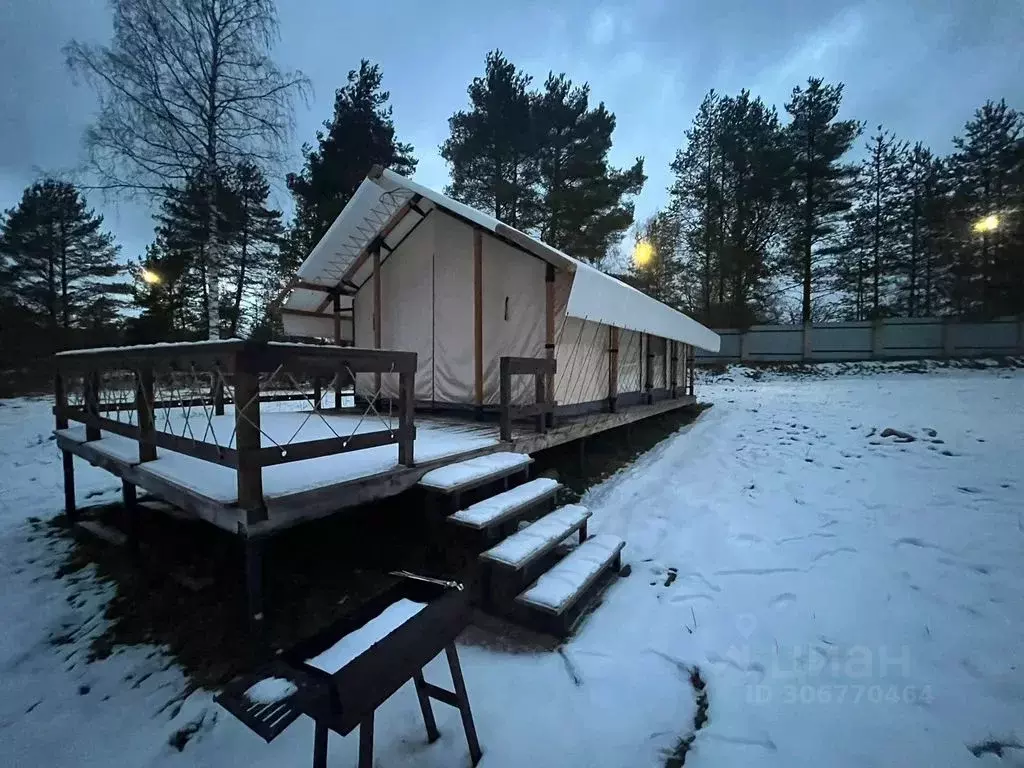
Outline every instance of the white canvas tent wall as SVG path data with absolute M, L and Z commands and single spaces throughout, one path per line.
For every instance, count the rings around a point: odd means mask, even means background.
M 633 288 L 489 216 L 390 171 L 374 169 L 302 265 L 280 308 L 287 335 L 334 338 L 336 327 L 332 299 L 325 291 L 340 290 L 340 340 L 364 347 L 374 347 L 372 250 L 380 249 L 381 347 L 418 352 L 417 399 L 442 404 L 475 404 L 474 239 L 480 232 L 484 406 L 498 403 L 498 369 L 500 356 L 544 357 L 545 353 L 546 274 L 550 265 L 555 271 L 554 310 L 555 319 L 556 401 L 560 404 L 592 402 L 608 396 L 608 352 L 611 326 L 619 328 L 618 392 L 639 392 L 645 385 L 647 338 L 655 337 L 686 345 L 717 352 L 720 338 L 704 326 Z M 660 352 L 653 386 L 668 386 L 667 352 Z M 516 400 L 527 399 L 528 380 L 517 379 Z M 385 376 L 382 382 L 385 395 L 394 394 L 396 383 Z M 372 377 L 359 376 L 356 389 L 367 391 Z

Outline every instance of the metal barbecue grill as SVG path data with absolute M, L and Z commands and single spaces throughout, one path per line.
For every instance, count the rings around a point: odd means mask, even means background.
M 269 743 L 304 713 L 315 721 L 313 768 L 326 768 L 329 729 L 345 736 L 359 726 L 359 768 L 371 768 L 373 760 L 374 711 L 406 682 L 413 679 L 429 742 L 439 737 L 430 701 L 435 699 L 460 710 L 473 766 L 480 760 L 481 753 L 454 640 L 470 621 L 469 595 L 460 585 L 406 575 L 398 583 L 308 640 L 297 645 L 278 660 L 231 682 L 215 700 Z M 413 615 L 385 633 L 335 671 L 328 672 L 308 662 L 337 648 L 357 632 L 373 634 L 375 622 L 382 622 L 384 613 L 404 600 L 424 605 Z M 447 655 L 455 690 L 450 691 L 425 681 L 422 668 L 443 650 Z M 290 683 L 288 694 L 275 701 L 254 701 L 247 692 L 258 683 L 272 677 Z

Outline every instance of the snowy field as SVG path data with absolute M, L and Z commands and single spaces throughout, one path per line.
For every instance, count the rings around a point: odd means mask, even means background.
M 512 653 L 468 638 L 460 651 L 487 768 L 587 766 L 614 768 L 664 765 L 665 752 L 692 729 L 695 706 L 687 670 L 696 665 L 707 683 L 708 717 L 686 758 L 686 766 L 1024 766 L 1024 759 L 1024 371 L 1003 368 L 897 373 L 878 367 L 825 376 L 749 375 L 741 368 L 703 383 L 698 394 L 716 405 L 697 421 L 585 496 L 593 531 L 623 535 L 633 574 L 613 585 L 603 604 L 559 653 Z M 187 682 L 159 648 L 131 647 L 89 664 L 88 641 L 102 629 L 102 606 L 110 593 L 86 571 L 55 579 L 62 555 L 29 518 L 55 516 L 61 505 L 59 458 L 49 437 L 51 418 L 45 401 L 7 400 L 0 410 L 0 766 L 302 766 L 311 761 L 312 725 L 302 719 L 269 747 L 215 705 L 204 691 L 181 697 Z M 426 746 L 414 691 L 407 685 L 377 713 L 377 759 L 380 765 L 454 768 L 469 764 L 457 712 L 435 703 L 442 740 Z M 113 477 L 82 465 L 78 467 L 79 500 L 112 501 L 119 487 Z M 331 737 L 330 765 L 354 766 L 357 737 Z M 450 686 L 443 662 L 435 659 L 427 679 Z M 181 732 L 192 733 L 181 751 L 170 743 Z M 879 436 L 890 427 L 916 439 Z

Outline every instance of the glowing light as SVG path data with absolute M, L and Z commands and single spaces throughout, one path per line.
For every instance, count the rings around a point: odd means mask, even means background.
M 653 261 L 655 253 L 653 245 L 648 240 L 641 240 L 636 243 L 633 254 L 633 263 L 639 267 L 646 267 Z
M 141 273 L 141 277 L 144 282 L 150 285 L 154 285 L 159 284 L 162 280 L 158 274 L 148 269 L 143 269 Z
M 1000 220 L 998 216 L 994 214 L 991 214 L 980 219 L 974 223 L 973 228 L 974 232 L 979 233 L 986 233 L 994 231 L 1000 227 Z

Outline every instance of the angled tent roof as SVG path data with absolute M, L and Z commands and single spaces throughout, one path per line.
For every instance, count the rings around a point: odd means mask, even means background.
M 620 281 L 488 215 L 389 170 L 374 168 L 300 267 L 283 303 L 286 331 L 300 335 L 331 335 L 331 320 L 315 316 L 330 311 L 326 290 L 342 289 L 342 309 L 351 307 L 351 296 L 369 277 L 373 266 L 368 257 L 375 240 L 387 251 L 395 250 L 407 234 L 435 207 L 489 232 L 512 245 L 574 275 L 566 312 L 569 316 L 669 338 L 715 352 L 720 348 L 720 337 L 696 321 Z

